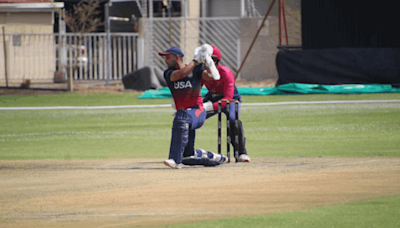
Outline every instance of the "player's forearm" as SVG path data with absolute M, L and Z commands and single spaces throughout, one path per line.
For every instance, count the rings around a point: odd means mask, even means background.
M 189 75 L 194 69 L 196 65 L 196 62 L 193 61 L 181 69 L 179 70 L 175 70 L 171 75 L 170 81 L 171 80 L 172 82 L 183 78 Z
M 208 67 L 209 76 L 213 78 L 215 79 L 213 80 L 219 80 L 221 77 L 217 68 L 214 62 L 211 57 L 211 54 L 209 55 L 206 54 L 204 57 L 205 61 L 205 65 L 207 69 Z
M 226 86 L 226 88 L 224 88 L 224 97 L 220 100 L 232 100 L 233 98 L 234 93 L 234 89 L 233 85 L 232 88 L 230 85 Z M 222 108 L 225 108 L 226 106 L 226 102 L 223 102 L 222 104 Z M 218 105 L 216 102 L 214 105 L 215 109 L 217 109 Z
M 207 77 L 212 78 L 214 78 L 213 73 L 212 75 L 211 70 L 208 65 L 205 65 L 206 72 L 205 70 Z
M 211 72 L 211 71 L 208 65 L 204 64 L 205 66 L 206 71 L 208 75 L 208 76 L 212 77 Z

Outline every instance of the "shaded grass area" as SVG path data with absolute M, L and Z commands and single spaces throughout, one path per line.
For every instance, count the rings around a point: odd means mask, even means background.
M 256 227 L 271 228 L 319 228 L 323 227 L 338 228 L 367 228 L 380 227 L 391 228 L 400 227 L 400 219 L 397 218 L 400 213 L 400 196 L 394 196 L 392 197 L 385 197 L 371 200 L 345 204 L 325 208 L 323 207 L 312 210 L 289 212 L 284 212 L 255 216 L 251 216 L 235 217 L 198 223 L 175 225 L 170 227 L 179 228 L 218 227 L 220 228 L 247 227 L 258 228 Z

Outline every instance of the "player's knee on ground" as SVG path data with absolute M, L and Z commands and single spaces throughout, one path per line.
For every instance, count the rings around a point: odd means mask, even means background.
M 192 156 L 187 157 L 183 158 L 182 163 L 182 164 L 187 165 L 193 166 L 194 165 L 202 165 L 208 167 L 216 166 L 221 164 L 221 155 L 217 154 L 201 149 L 196 149 L 194 155 Z

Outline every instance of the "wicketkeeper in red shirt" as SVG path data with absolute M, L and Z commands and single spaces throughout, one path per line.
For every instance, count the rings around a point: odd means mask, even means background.
M 216 66 L 220 76 L 219 80 L 203 77 L 201 81 L 202 84 L 205 85 L 209 92 L 204 96 L 203 101 L 203 105 L 206 112 L 207 112 L 206 119 L 218 113 L 218 101 L 223 99 L 230 100 L 234 99 L 239 101 L 239 108 L 238 106 L 239 118 L 240 116 L 240 109 L 242 100 L 240 95 L 235 84 L 235 79 L 233 74 L 231 70 L 227 67 L 220 64 L 221 58 L 221 54 L 220 50 L 216 47 L 212 45 L 213 52 L 211 56 Z M 231 104 L 229 111 L 230 135 L 231 143 L 236 150 L 234 141 L 235 137 L 234 136 L 238 133 L 240 142 L 239 145 L 239 162 L 250 162 L 250 158 L 247 153 L 246 146 L 245 148 L 246 139 L 244 135 L 243 124 L 239 119 L 238 129 L 235 129 L 235 105 Z M 222 110 L 227 116 L 227 111 L 226 102 L 221 102 Z

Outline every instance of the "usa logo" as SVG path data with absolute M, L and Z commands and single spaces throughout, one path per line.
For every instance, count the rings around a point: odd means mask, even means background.
M 192 85 L 190 81 L 185 82 L 183 81 L 175 81 L 174 84 L 174 89 L 183 89 L 192 88 Z

